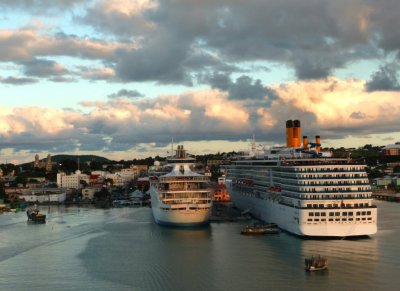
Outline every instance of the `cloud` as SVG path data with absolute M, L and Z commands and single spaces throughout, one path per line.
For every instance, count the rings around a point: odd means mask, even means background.
M 213 72 L 236 73 L 243 72 L 243 64 L 262 62 L 273 62 L 291 69 L 299 80 L 323 79 L 359 60 L 383 60 L 388 53 L 398 54 L 400 47 L 399 32 L 391 28 L 400 25 L 396 12 L 400 9 L 400 2 L 395 0 L 384 0 L 377 2 L 366 0 L 345 0 L 331 1 L 309 0 L 248 0 L 245 5 L 237 0 L 206 1 L 188 0 L 137 0 L 97 0 L 93 1 L 71 0 L 56 1 L 8 0 L 0 4 L 8 9 L 18 9 L 25 7 L 29 12 L 44 13 L 56 9 L 55 15 L 71 19 L 71 25 L 81 33 L 95 33 L 99 38 L 78 37 L 60 32 L 55 34 L 56 29 L 42 29 L 31 27 L 0 31 L 0 61 L 27 61 L 62 56 L 102 61 L 105 67 L 114 69 L 112 81 L 131 82 L 153 81 L 159 84 L 182 84 L 188 86 L 195 85 L 196 76 Z
M 43 77 L 45 77 L 60 76 L 68 73 L 68 70 L 62 65 L 54 61 L 42 59 L 38 59 L 34 58 L 35 59 L 20 62 L 20 63 L 24 68 L 24 74 L 28 76 Z
M 42 56 L 67 56 L 90 59 L 99 59 L 103 60 L 112 59 L 116 50 L 123 48 L 128 49 L 134 48 L 136 44 L 126 44 L 114 42 L 108 42 L 92 39 L 79 38 L 75 36 L 60 33 L 56 35 L 45 35 L 40 33 L 34 29 L 9 30 L 0 30 L 0 45 L 2 49 L 0 53 L 0 61 L 25 61 L 29 62 Z
M 172 139 L 183 141 L 211 141 L 216 140 L 235 141 L 247 139 L 255 134 L 258 140 L 284 144 L 286 119 L 299 119 L 302 123 L 303 134 L 308 135 L 320 134 L 325 139 L 336 139 L 348 136 L 363 136 L 371 134 L 397 132 L 400 119 L 400 107 L 394 105 L 400 96 L 398 92 L 369 92 L 365 90 L 365 80 L 345 80 L 330 78 L 317 81 L 301 81 L 275 85 L 273 89 L 277 97 L 271 101 L 269 107 L 252 99 L 231 99 L 227 91 L 215 89 L 193 90 L 174 95 L 165 95 L 150 99 L 146 98 L 135 99 L 119 98 L 111 98 L 106 101 L 88 102 L 81 102 L 81 106 L 86 106 L 84 112 L 68 109 L 49 109 L 38 107 L 0 108 L 0 147 L 5 148 L 13 148 L 18 151 L 48 151 L 52 152 L 69 151 L 84 151 L 119 152 L 133 150 L 137 144 L 158 143 L 166 143 Z
M 108 98 L 112 99 L 117 98 L 123 97 L 126 98 L 132 98 L 143 97 L 145 96 L 136 90 L 132 90 L 122 89 L 115 93 L 108 95 Z
M 355 119 L 364 119 L 368 116 L 366 114 L 359 111 L 355 112 L 353 112 L 350 114 L 350 118 Z
M 372 76 L 370 80 L 366 83 L 366 89 L 371 92 L 374 91 L 400 91 L 400 85 L 398 77 L 398 72 L 399 66 L 395 64 L 387 64 L 380 67 L 379 71 L 375 72 Z
M 0 83 L 2 83 L 12 85 L 27 85 L 35 83 L 39 82 L 38 81 L 38 79 L 26 77 L 14 77 L 10 76 L 6 78 L 0 78 Z
M 110 80 L 114 78 L 115 76 L 115 72 L 113 68 L 105 67 L 92 68 L 84 67 L 80 67 L 81 71 L 80 73 L 79 73 L 82 78 L 93 80 Z
M 253 111 L 261 106 L 267 108 L 271 106 L 272 101 L 278 98 L 274 89 L 263 85 L 260 79 L 254 80 L 250 77 L 246 75 L 243 75 L 237 78 L 235 82 L 231 80 L 230 74 L 214 72 L 214 73 L 201 76 L 200 75 L 199 82 L 203 83 L 210 84 L 212 88 L 216 88 L 228 93 L 228 98 L 231 100 L 240 100 L 247 101 L 242 105 Z M 254 119 L 258 117 L 250 117 Z
M 369 92 L 365 90 L 365 81 L 359 80 L 343 80 L 335 78 L 329 78 L 325 80 L 291 82 L 274 87 L 275 90 L 280 99 L 273 101 L 271 108 L 266 111 L 270 115 L 273 120 L 279 120 L 278 124 L 282 124 L 285 118 L 297 119 L 304 120 L 308 115 L 307 121 L 310 125 L 309 128 L 319 131 L 323 135 L 329 138 L 341 138 L 347 135 L 359 135 L 366 134 L 396 132 L 398 128 L 397 124 L 399 121 L 400 106 L 392 106 L 400 96 L 400 92 Z M 288 112 L 296 113 L 290 115 Z

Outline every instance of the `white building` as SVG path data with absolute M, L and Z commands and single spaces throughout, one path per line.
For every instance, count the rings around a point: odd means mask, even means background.
M 36 190 L 32 190 L 32 192 L 19 195 L 19 198 L 22 199 L 27 202 L 50 203 L 63 203 L 66 199 L 66 192 L 60 191 L 51 190 L 51 191 Z
M 110 179 L 113 181 L 113 185 L 116 186 L 122 186 L 139 176 L 139 171 L 138 169 L 130 168 L 124 168 L 126 169 L 122 169 L 119 171 L 114 173 L 110 173 L 106 174 L 106 179 Z
M 69 188 L 80 189 L 80 181 L 84 181 L 89 184 L 89 179 L 90 179 L 89 175 L 84 174 L 80 173 L 82 172 L 78 170 L 74 173 L 76 174 L 67 175 L 64 173 L 58 173 L 57 176 L 57 185 L 61 188 Z

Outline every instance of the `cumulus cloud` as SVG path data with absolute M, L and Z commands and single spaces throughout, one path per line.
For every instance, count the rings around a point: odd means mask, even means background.
M 299 79 L 315 79 L 328 77 L 334 69 L 344 67 L 349 61 L 376 57 L 379 53 L 372 44 L 375 31 L 387 35 L 392 31 L 382 29 L 382 23 L 373 17 L 384 17 L 379 12 L 385 4 L 376 4 L 366 0 L 333 1 L 306 0 L 308 1 L 278 0 L 267 1 L 255 0 L 246 1 L 245 5 L 239 1 L 208 1 L 182 0 L 176 1 L 162 0 L 157 2 L 149 0 L 137 1 L 108 0 L 96 2 L 79 20 L 84 23 L 102 31 L 118 36 L 141 40 L 141 48 L 133 51 L 126 50 L 117 56 L 117 73 L 122 79 L 135 81 L 154 80 L 162 82 L 190 84 L 190 72 L 204 68 L 204 62 L 194 67 L 188 65 L 195 54 L 204 56 L 211 51 L 216 55 L 220 63 L 236 63 L 258 60 L 273 61 L 283 63 L 293 67 Z M 393 0 L 383 0 L 389 2 Z
M 237 131 L 246 132 L 249 128 L 248 112 L 237 101 L 229 101 L 223 92 L 206 90 L 189 92 L 181 95 L 167 96 L 161 96 L 155 99 L 148 99 L 135 102 L 127 99 L 111 99 L 106 102 L 82 102 L 88 109 L 88 113 L 83 113 L 69 109 L 62 110 L 48 109 L 36 107 L 4 108 L 0 109 L 0 144 L 4 147 L 12 147 L 20 150 L 41 149 L 48 147 L 48 150 L 59 149 L 68 142 L 70 150 L 126 150 L 133 147 L 138 143 L 155 142 L 165 142 L 170 140 L 171 136 L 195 140 L 222 138 L 236 138 Z
M 101 60 L 114 69 L 116 79 L 124 82 L 139 81 L 154 81 L 159 83 L 193 85 L 196 75 L 213 71 L 240 72 L 242 63 L 262 61 L 279 63 L 293 69 L 296 77 L 301 80 L 328 78 L 336 69 L 345 68 L 349 63 L 359 60 L 383 58 L 382 52 L 397 54 L 400 48 L 399 32 L 393 28 L 400 23 L 396 13 L 400 8 L 400 2 L 395 0 L 372 1 L 368 0 L 340 0 L 336 1 L 320 0 L 248 0 L 245 4 L 237 0 L 206 1 L 188 0 L 106 0 L 84 1 L 80 0 L 62 0 L 58 1 L 40 0 L 18 0 L 1 2 L 0 6 L 10 9 L 24 7 L 29 11 L 62 8 L 72 14 L 73 25 L 81 27 L 85 32 L 89 26 L 97 35 L 105 36 L 104 41 L 60 33 L 56 35 L 49 31 L 39 31 L 32 28 L 0 31 L 0 61 L 18 61 L 55 56 L 71 56 L 77 58 Z M 79 9 L 67 9 L 78 5 Z M 59 15 L 67 15 L 58 10 Z
M 359 111 L 355 112 L 353 112 L 350 114 L 350 118 L 355 119 L 364 119 L 368 116 L 364 113 Z
M 30 61 L 36 57 L 45 56 L 70 56 L 91 59 L 100 59 L 104 60 L 111 59 L 117 49 L 126 48 L 134 48 L 135 44 L 126 44 L 114 42 L 107 42 L 94 39 L 89 39 L 81 38 L 71 35 L 60 34 L 54 35 L 48 35 L 42 34 L 34 29 L 22 29 L 18 30 L 0 30 L 0 45 L 2 49 L 0 53 L 0 61 Z
M 368 91 L 400 91 L 400 85 L 398 77 L 398 72 L 399 66 L 395 64 L 389 64 L 380 67 L 379 71 L 375 72 L 372 76 L 370 80 L 366 83 L 366 87 Z
M 359 136 L 376 133 L 387 133 L 397 131 L 400 120 L 400 106 L 393 106 L 400 96 L 398 92 L 369 92 L 365 90 L 365 80 L 343 80 L 330 78 L 318 81 L 301 81 L 275 85 L 273 89 L 277 97 L 272 100 L 269 108 L 250 99 L 231 99 L 228 92 L 215 89 L 193 90 L 177 95 L 166 95 L 151 99 L 110 98 L 106 101 L 88 102 L 81 102 L 81 106 L 85 106 L 85 113 L 69 109 L 49 109 L 37 107 L 0 108 L 0 144 L 3 148 L 8 147 L 20 150 L 75 151 L 127 151 L 139 144 L 168 142 L 172 138 L 183 141 L 191 141 L 218 140 L 235 141 L 249 138 L 254 132 L 258 140 L 284 143 L 285 121 L 289 119 L 301 119 L 304 135 L 320 134 L 326 139 L 342 138 L 348 135 Z
M 122 98 L 120 97 L 128 98 L 132 98 L 143 97 L 145 96 L 136 90 L 132 90 L 122 89 L 115 93 L 108 95 L 108 98 L 112 99 L 117 98 Z
M 16 77 L 10 76 L 6 78 L 1 78 L 0 76 L 0 82 L 5 84 L 14 85 L 26 85 L 36 83 L 38 82 L 38 79 L 26 77 Z
M 302 120 L 306 117 L 311 124 L 310 128 L 321 131 L 321 133 L 330 138 L 338 138 L 350 134 L 355 135 L 398 131 L 400 107 L 394 105 L 400 96 L 400 92 L 369 92 L 365 90 L 365 81 L 361 80 L 342 80 L 335 78 L 329 78 L 324 80 L 304 82 L 306 81 L 291 82 L 277 86 L 274 88 L 281 99 L 273 101 L 271 108 L 267 112 L 275 119 L 280 120 L 279 124 L 284 122 L 282 119 L 288 117 L 287 113 L 282 117 L 282 112 L 292 111 L 291 109 L 297 110 L 297 114 L 292 114 L 292 117 Z
M 33 58 L 35 59 L 20 62 L 20 63 L 24 68 L 24 74 L 28 76 L 43 77 L 60 76 L 68 73 L 68 71 L 63 65 L 59 64 L 56 62 L 51 60 L 39 59 Z

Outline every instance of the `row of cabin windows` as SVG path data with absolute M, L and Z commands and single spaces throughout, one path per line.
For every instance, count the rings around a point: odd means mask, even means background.
M 331 207 L 336 208 L 340 206 L 339 204 L 325 204 L 327 205 L 321 204 L 306 204 L 306 207 L 309 208 L 333 208 Z M 367 207 L 370 205 L 367 203 L 354 203 L 354 206 L 353 206 L 350 204 L 345 204 L 341 206 L 343 207 Z
M 330 218 L 327 220 L 331 222 L 336 221 L 354 221 L 354 219 L 352 218 L 341 218 L 343 219 L 338 218 L 332 219 L 334 218 Z M 313 222 L 311 221 L 317 222 L 321 221 L 323 222 L 327 221 L 324 217 L 323 219 L 313 218 L 315 219 L 308 218 L 307 221 L 309 222 Z M 363 218 L 356 218 L 355 221 L 371 221 L 372 219 L 371 217 L 365 218 L 365 217 Z
M 346 216 L 352 216 L 355 214 L 356 216 L 360 216 L 371 215 L 371 211 L 359 211 L 355 212 L 329 212 L 329 216 L 341 216 L 339 215 Z M 324 212 L 309 212 L 309 216 L 327 216 L 326 214 L 328 213 Z
M 339 172 L 337 171 L 344 172 L 354 172 L 363 171 L 366 169 L 363 167 L 346 167 L 336 168 L 338 167 L 332 168 L 328 168 L 318 167 L 316 168 L 300 168 L 288 169 L 286 170 L 297 172 Z
M 359 181 L 361 180 L 341 181 L 343 180 L 334 181 L 330 180 L 330 181 L 323 180 L 319 181 L 299 180 L 297 180 L 281 178 L 281 181 L 288 185 L 315 186 L 336 185 L 369 185 L 367 180 Z

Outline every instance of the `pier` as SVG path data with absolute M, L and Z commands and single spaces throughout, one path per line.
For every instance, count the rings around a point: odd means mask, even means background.
M 232 202 L 217 202 L 213 201 L 212 213 L 210 218 L 210 222 L 231 222 L 238 221 L 240 216 L 241 215 L 239 210 L 233 207 L 233 206 Z
M 372 197 L 375 199 L 387 201 L 394 202 L 400 202 L 400 193 L 397 193 L 385 191 L 375 191 L 372 193 Z

